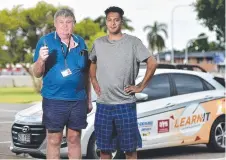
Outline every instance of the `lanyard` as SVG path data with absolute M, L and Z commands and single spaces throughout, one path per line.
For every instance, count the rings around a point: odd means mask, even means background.
M 66 60 L 69 50 L 71 38 L 70 36 L 69 41 L 67 48 L 66 53 L 65 53 L 62 41 L 61 40 L 61 45 L 62 53 L 64 57 L 64 60 L 65 68 L 68 68 L 67 61 Z

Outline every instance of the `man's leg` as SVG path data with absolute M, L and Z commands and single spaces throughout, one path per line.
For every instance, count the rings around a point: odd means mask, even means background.
M 59 159 L 60 157 L 60 149 L 62 138 L 62 134 L 63 136 L 62 132 L 53 133 L 49 133 L 47 130 L 47 159 Z
M 67 131 L 67 135 L 68 151 L 68 155 L 69 159 L 80 159 L 82 158 L 81 153 L 81 130 L 86 128 L 87 124 L 87 108 L 88 108 L 87 104 L 87 100 L 79 100 L 77 101 L 72 101 L 69 103 L 70 109 L 67 125 L 68 130 Z
M 139 131 L 137 123 L 137 117 L 136 108 L 136 104 L 134 103 L 129 103 L 127 104 L 123 104 L 117 105 L 117 109 L 118 108 L 116 111 L 117 113 L 116 123 L 116 127 L 119 138 L 120 144 L 120 149 L 125 152 L 126 156 L 126 159 L 137 159 L 137 154 L 136 150 L 137 148 L 142 146 L 142 142 Z
M 60 148 L 63 134 L 64 122 L 65 116 L 67 116 L 68 108 L 66 101 L 56 100 L 49 99 L 43 98 L 42 106 L 43 108 L 43 125 L 44 123 L 46 130 L 47 128 L 47 159 L 59 159 L 60 157 Z
M 95 116 L 95 122 L 94 127 L 95 131 L 96 141 L 97 148 L 101 150 L 101 151 L 100 155 L 101 159 L 110 159 L 112 158 L 112 154 L 111 153 L 116 147 L 116 143 L 113 139 L 112 135 L 113 127 L 112 125 L 113 119 L 112 113 L 113 107 L 112 105 L 98 104 L 97 102 L 97 108 Z
M 71 129 L 68 129 L 67 137 L 68 151 L 68 158 L 71 159 L 79 159 L 83 158 L 81 156 L 81 141 L 80 143 L 81 139 L 80 141 L 81 137 L 81 130 L 76 131 Z
M 126 159 L 137 159 L 137 152 L 136 151 L 134 152 L 127 152 L 125 153 L 126 157 Z

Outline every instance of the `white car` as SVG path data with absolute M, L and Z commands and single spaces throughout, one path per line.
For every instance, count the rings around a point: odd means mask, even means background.
M 195 144 L 207 144 L 208 147 L 216 151 L 225 151 L 225 94 L 224 87 L 215 80 L 213 76 L 207 73 L 203 73 L 191 71 L 163 69 L 157 69 L 152 79 L 142 93 L 136 94 L 137 102 L 138 124 L 142 139 L 143 147 L 137 150 L 146 150 L 155 148 L 159 148 Z M 10 149 L 15 153 L 27 153 L 34 157 L 46 156 L 46 132 L 44 127 L 42 124 L 42 111 L 41 102 L 29 108 L 21 111 L 16 114 L 14 123 L 12 126 L 12 141 Z M 88 114 L 87 120 L 88 124 L 87 128 L 83 130 L 81 139 L 82 143 L 82 155 L 92 159 L 92 158 L 99 159 L 99 152 L 96 148 L 94 130 L 94 120 L 96 108 L 95 95 L 93 96 L 93 108 L 92 112 Z M 63 137 L 61 148 L 61 156 L 63 157 L 67 156 L 67 145 L 65 136 Z M 139 83 L 143 78 L 145 70 L 141 69 L 138 76 L 136 83 Z M 119 158 L 124 155 L 118 149 L 113 156 L 115 158 Z

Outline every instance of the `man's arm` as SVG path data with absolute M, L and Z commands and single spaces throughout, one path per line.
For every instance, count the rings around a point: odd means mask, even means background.
M 149 81 L 152 77 L 153 76 L 155 71 L 157 67 L 157 63 L 154 57 L 152 56 L 148 58 L 146 62 L 147 62 L 147 68 L 144 78 L 141 83 L 140 83 L 136 86 L 129 86 L 126 88 L 125 89 L 126 92 L 130 94 L 133 93 L 138 93 L 142 91 L 147 85 Z
M 45 62 L 43 61 L 39 58 L 33 65 L 33 69 L 32 67 L 33 71 L 33 73 L 36 78 L 39 78 L 43 76 L 45 69 Z
M 155 71 L 157 67 L 157 63 L 156 59 L 152 56 L 148 58 L 147 61 L 147 68 L 144 78 L 140 84 L 137 85 L 141 86 L 142 90 L 146 87 L 149 81 L 152 77 L 153 76 Z
M 90 113 L 92 110 L 93 109 L 91 95 L 92 97 L 91 92 L 91 85 L 89 73 L 90 61 L 89 62 L 88 60 L 89 64 L 88 66 L 85 75 L 86 73 L 86 86 L 85 84 L 86 88 L 87 98 L 88 109 L 88 113 Z
M 90 69 L 90 76 L 91 82 L 95 91 L 98 96 L 100 96 L 101 92 L 100 89 L 96 76 L 96 71 L 97 65 L 96 67 L 96 62 L 91 62 Z

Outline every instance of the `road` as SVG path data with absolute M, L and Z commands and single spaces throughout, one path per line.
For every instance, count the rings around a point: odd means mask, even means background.
M 155 149 L 146 151 L 142 151 L 138 152 L 138 158 L 141 159 L 225 159 L 225 153 L 210 153 L 208 149 L 207 149 L 205 145 L 196 145 L 192 146 L 174 147 L 169 148 L 159 149 Z M 14 117 L 17 112 L 30 106 L 32 104 L 0 104 L 0 114 L 1 112 L 0 121 L 0 134 L 1 132 L 0 141 L 0 159 L 33 159 L 27 155 L 17 155 L 17 156 L 9 150 L 11 140 L 10 136 L 11 132 L 10 132 Z

